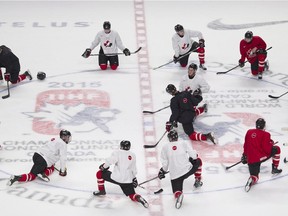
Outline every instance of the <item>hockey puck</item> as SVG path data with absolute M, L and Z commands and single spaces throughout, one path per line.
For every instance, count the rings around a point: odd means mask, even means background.
M 154 192 L 154 194 L 158 194 L 163 192 L 163 189 L 162 188 L 160 189 L 159 190 Z

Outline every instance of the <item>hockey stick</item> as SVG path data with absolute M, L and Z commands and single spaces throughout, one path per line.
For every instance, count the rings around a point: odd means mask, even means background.
M 151 145 L 144 145 L 144 148 L 152 148 L 156 147 L 166 134 L 167 132 L 166 130 L 163 135 L 161 137 L 156 143 L 157 144 Z
M 269 95 L 267 96 L 274 99 L 277 99 L 287 94 L 288 94 L 288 91 L 279 96 L 275 96 Z
M 159 178 L 158 175 L 154 177 L 143 182 L 137 185 L 141 187 L 141 185 L 142 185 L 158 178 Z M 166 174 L 170 172 L 168 171 L 166 172 L 164 173 Z M 143 186 L 142 188 L 144 188 Z
M 163 110 L 171 106 L 169 105 L 167 106 L 155 111 L 145 111 L 144 109 L 143 113 L 149 114 L 153 114 Z
M 241 161 L 238 162 L 230 166 L 224 166 L 222 163 L 222 166 L 226 169 L 224 170 L 229 170 L 231 168 L 243 162 Z
M 181 59 L 187 56 L 188 55 L 192 54 L 191 53 L 196 51 L 199 47 L 196 48 L 190 51 L 179 57 L 175 63 L 176 63 Z M 154 68 L 152 69 L 154 70 L 158 69 L 169 64 L 174 62 L 174 60 L 172 60 L 164 64 Z
M 9 81 L 7 81 L 7 88 L 8 94 L 3 96 L 2 95 L 2 99 L 6 99 L 10 97 L 10 90 Z
M 225 74 L 241 66 L 238 65 L 226 71 L 222 72 L 218 72 L 216 73 L 217 75 L 220 74 Z M 270 47 L 266 49 L 266 51 L 270 50 L 272 47 Z M 247 60 L 243 63 L 247 63 L 248 61 Z
M 120 55 L 124 55 L 124 53 L 112 53 L 108 54 L 100 53 L 98 54 L 90 54 L 90 56 L 97 56 L 102 55 L 111 56 Z M 136 51 L 132 52 L 129 53 L 131 54 L 135 54 L 139 52 L 142 48 L 143 47 L 139 47 Z

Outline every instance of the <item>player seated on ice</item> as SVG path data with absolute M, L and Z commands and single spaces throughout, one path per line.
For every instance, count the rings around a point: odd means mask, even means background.
M 81 55 L 85 58 L 88 58 L 91 54 L 92 50 L 98 46 L 100 43 L 100 48 L 98 58 L 98 63 L 100 67 L 102 70 L 106 70 L 108 66 L 108 62 L 110 63 L 110 67 L 112 70 L 116 70 L 119 64 L 118 54 L 118 47 L 125 55 L 126 56 L 130 56 L 130 50 L 123 45 L 120 37 L 117 31 L 111 30 L 111 24 L 108 20 L 103 23 L 103 30 L 99 31 L 96 36 L 90 47 L 86 49 L 84 53 Z
M 194 131 L 193 123 L 196 116 L 197 115 L 194 107 L 196 107 L 202 100 L 201 91 L 195 91 L 191 94 L 190 92 L 186 91 L 179 92 L 173 84 L 169 84 L 166 88 L 166 92 L 173 96 L 170 101 L 170 108 L 172 112 L 169 121 L 166 122 L 166 131 L 168 132 L 172 129 L 178 127 L 177 122 L 179 122 L 182 124 L 184 131 L 189 137 L 191 140 L 202 141 L 209 140 L 216 145 L 217 141 L 212 131 L 206 134 L 199 133 Z M 202 110 L 205 110 L 204 106 Z
M 3 80 L 3 75 L 1 69 L 1 68 L 5 68 L 4 78 L 8 83 L 9 81 L 13 84 L 16 84 L 27 78 L 30 80 L 32 80 L 32 76 L 29 70 L 25 71 L 24 73 L 19 75 L 20 71 L 20 63 L 18 57 L 12 52 L 10 48 L 6 47 L 5 45 L 1 45 L 0 48 L 0 80 Z
M 132 201 L 140 202 L 146 209 L 149 206 L 146 200 L 140 195 L 135 193 L 135 188 L 139 185 L 136 176 L 137 172 L 136 163 L 136 155 L 130 151 L 131 145 L 130 141 L 124 140 L 120 142 L 120 149 L 113 152 L 110 157 L 106 159 L 104 163 L 99 166 L 99 171 L 97 171 L 96 175 L 98 186 L 98 191 L 92 192 L 96 196 L 106 195 L 105 184 L 104 186 L 105 180 L 113 184 L 119 185 L 125 195 L 129 197 Z M 110 165 L 114 165 L 113 172 L 109 171 Z
M 198 156 L 197 152 L 193 149 L 191 143 L 183 141 L 178 141 L 178 134 L 176 130 L 171 130 L 167 135 L 169 142 L 162 147 L 160 160 L 161 158 L 162 167 L 159 171 L 158 175 L 159 179 L 165 178 L 165 174 L 169 171 L 171 182 L 172 189 L 174 196 L 176 200 L 175 206 L 178 210 L 181 207 L 183 199 L 183 186 L 184 180 L 194 174 L 195 178 L 194 187 L 199 188 L 204 184 L 201 180 L 202 170 L 202 160 Z
M 71 142 L 72 137 L 71 133 L 67 130 L 61 130 L 59 134 L 59 138 L 52 138 L 49 142 L 38 149 L 34 154 L 32 159 L 34 163 L 31 170 L 28 174 L 16 175 L 11 176 L 11 177 L 7 184 L 10 186 L 16 182 L 24 182 L 33 181 L 37 177 L 44 181 L 49 182 L 50 180 L 48 176 L 54 172 L 54 164 L 60 160 L 60 167 L 59 176 L 66 176 L 67 174 L 66 164 L 67 158 L 67 144 Z
M 267 55 L 266 47 L 266 43 L 261 37 L 257 36 L 253 36 L 253 32 L 251 31 L 247 31 L 244 36 L 244 37 L 245 38 L 240 41 L 240 51 L 241 57 L 239 60 L 239 65 L 240 67 L 244 67 L 246 57 L 251 66 L 251 72 L 253 76 L 257 76 L 258 74 L 258 79 L 262 79 L 262 75 L 264 70 L 268 70 L 269 68 L 268 61 L 266 61 Z
M 243 145 L 244 151 L 241 160 L 243 164 L 248 164 L 250 176 L 245 186 L 245 191 L 248 192 L 252 185 L 256 184 L 259 178 L 260 168 L 261 164 L 272 157 L 272 169 L 271 174 L 278 174 L 282 172 L 282 170 L 278 168 L 280 160 L 280 156 L 281 150 L 279 146 L 275 145 L 274 141 L 272 140 L 269 132 L 265 131 L 266 122 L 263 118 L 259 118 L 256 122 L 256 129 L 250 129 L 246 132 L 244 146 Z

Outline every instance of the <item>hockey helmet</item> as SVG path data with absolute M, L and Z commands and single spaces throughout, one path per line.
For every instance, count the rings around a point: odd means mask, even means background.
M 167 136 L 170 142 L 173 142 L 178 141 L 178 134 L 176 130 L 173 130 L 169 131 L 169 132 Z
M 193 63 L 192 63 L 188 66 L 188 70 L 190 68 L 192 68 L 196 71 L 198 68 L 197 64 Z
M 178 24 L 174 27 L 174 30 L 177 32 L 184 30 L 184 27 L 182 25 Z
M 264 129 L 266 124 L 265 120 L 262 118 L 258 118 L 256 122 L 256 128 L 259 129 Z
M 173 84 L 169 84 L 166 88 L 166 92 L 172 95 L 174 95 L 176 93 L 177 89 L 176 88 Z
M 247 31 L 245 34 L 245 39 L 252 39 L 253 35 L 253 32 L 251 31 Z
M 103 24 L 103 29 L 106 30 L 110 30 L 111 28 L 111 23 L 109 21 L 105 21 Z
M 122 140 L 120 143 L 120 149 L 128 151 L 129 149 L 130 151 L 131 143 L 131 142 L 126 140 Z
M 70 131 L 63 129 L 62 129 L 59 134 L 61 139 L 66 143 L 69 144 L 67 143 L 71 142 L 71 136 L 72 136 Z
M 37 79 L 42 80 L 44 80 L 46 77 L 46 73 L 45 73 L 41 71 L 40 70 L 37 74 Z

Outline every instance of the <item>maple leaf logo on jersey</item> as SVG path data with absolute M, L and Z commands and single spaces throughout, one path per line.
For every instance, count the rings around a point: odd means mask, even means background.
M 185 48 L 189 47 L 189 42 L 188 44 L 184 43 L 182 47 L 182 49 L 187 49 Z
M 112 45 L 112 44 L 108 39 L 104 44 L 105 47 L 111 47 Z
M 84 90 L 52 90 L 43 92 L 38 95 L 35 112 L 26 112 L 22 113 L 33 119 L 33 130 L 38 133 L 45 134 L 51 134 L 49 135 L 57 134 L 61 128 L 65 127 L 76 132 L 90 132 L 98 129 L 106 133 L 110 133 L 110 130 L 106 123 L 116 119 L 115 117 L 120 111 L 116 109 L 111 109 L 109 96 L 107 92 L 96 90 L 90 90 L 86 89 Z

